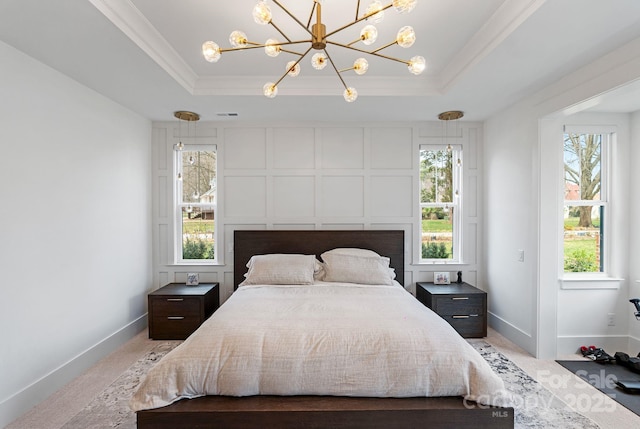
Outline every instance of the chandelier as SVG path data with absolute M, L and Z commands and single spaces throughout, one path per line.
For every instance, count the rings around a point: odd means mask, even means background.
M 377 23 L 383 19 L 385 10 L 393 7 L 398 13 L 409 13 L 415 6 L 418 0 L 394 0 L 385 6 L 378 0 L 371 2 L 362 16 L 358 17 L 360 13 L 360 0 L 357 1 L 355 19 L 329 33 L 322 21 L 322 0 L 314 0 L 306 25 L 277 0 L 272 1 L 309 34 L 310 38 L 299 40 L 293 40 L 273 22 L 271 10 L 266 0 L 260 0 L 253 10 L 253 17 L 255 22 L 262 25 L 271 25 L 286 41 L 270 38 L 264 43 L 250 42 L 243 31 L 233 31 L 228 39 L 232 48 L 222 48 L 212 41 L 205 41 L 202 46 L 202 52 L 205 59 L 210 62 L 217 62 L 224 52 L 263 48 L 268 56 L 275 57 L 284 52 L 295 55 L 298 59 L 287 62 L 283 75 L 275 82 L 268 82 L 263 87 L 263 92 L 266 97 L 273 98 L 278 94 L 278 86 L 286 76 L 295 77 L 300 73 L 300 61 L 313 50 L 317 52 L 311 58 L 311 64 L 314 69 L 323 70 L 328 63 L 332 66 L 345 89 L 343 95 L 347 102 L 354 102 L 358 95 L 356 89 L 347 85 L 344 80 L 342 74 L 351 70 L 360 76 L 367 72 L 369 65 L 364 57 L 357 58 L 347 69 L 339 69 L 329 54 L 327 46 L 332 45 L 377 57 L 406 64 L 412 74 L 419 75 L 426 69 L 425 57 L 415 56 L 407 61 L 382 54 L 381 51 L 396 44 L 404 48 L 411 47 L 417 38 L 412 26 L 404 26 L 397 33 L 396 40 L 376 48 L 365 48 L 376 43 L 378 32 L 373 24 L 365 25 L 361 30 L 357 39 L 350 43 L 346 44 L 331 40 L 331 37 L 350 27 L 365 21 Z M 287 49 L 290 45 L 301 45 L 307 44 L 306 51 L 298 52 Z M 361 42 L 365 47 L 353 46 Z M 315 14 L 315 24 L 311 24 Z

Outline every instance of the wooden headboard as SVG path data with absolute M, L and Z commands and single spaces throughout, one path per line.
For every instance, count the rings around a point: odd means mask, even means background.
M 244 275 L 247 271 L 246 264 L 253 255 L 280 253 L 314 254 L 321 261 L 320 255 L 324 252 L 335 248 L 344 247 L 360 248 L 373 250 L 382 256 L 390 258 L 390 267 L 395 268 L 396 280 L 404 287 L 404 230 L 252 230 L 235 230 L 234 235 L 234 290 L 244 279 Z

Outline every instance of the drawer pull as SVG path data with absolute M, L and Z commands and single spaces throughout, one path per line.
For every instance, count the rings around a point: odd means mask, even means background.
M 182 316 L 170 316 L 166 318 L 169 320 L 182 320 L 185 318 Z
M 181 302 L 185 300 L 182 298 L 168 298 L 167 301 L 170 302 Z
M 454 319 L 467 319 L 471 316 L 467 315 L 455 315 L 451 317 Z
M 467 300 L 470 298 L 468 297 L 453 297 L 450 299 L 455 300 Z

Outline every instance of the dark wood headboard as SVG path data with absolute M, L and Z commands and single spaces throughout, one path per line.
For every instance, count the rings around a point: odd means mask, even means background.
M 244 275 L 247 271 L 246 264 L 253 255 L 280 253 L 314 254 L 321 261 L 320 255 L 324 252 L 335 248 L 346 247 L 369 249 L 374 251 L 383 256 L 390 258 L 390 266 L 395 269 L 396 279 L 404 287 L 404 230 L 251 230 L 235 230 L 234 235 L 234 290 L 244 279 Z

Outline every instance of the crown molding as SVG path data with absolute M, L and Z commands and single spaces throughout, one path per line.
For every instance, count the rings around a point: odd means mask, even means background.
M 158 31 L 129 0 L 88 0 L 107 18 L 183 87 L 192 94 L 198 76 Z
M 470 40 L 444 68 L 440 76 L 441 90 L 446 93 L 466 74 L 477 64 L 488 55 L 543 5 L 547 0 L 506 0 Z

